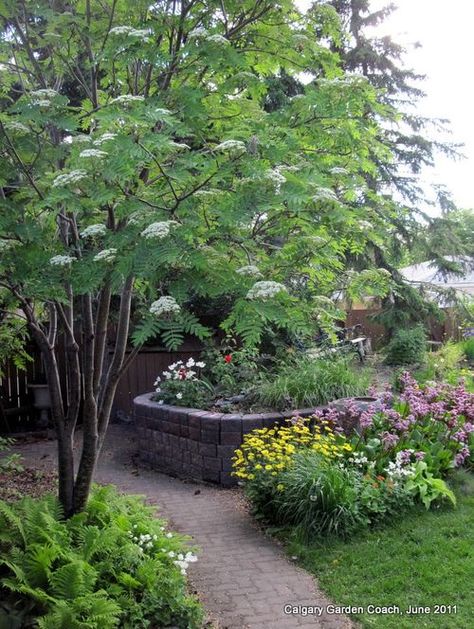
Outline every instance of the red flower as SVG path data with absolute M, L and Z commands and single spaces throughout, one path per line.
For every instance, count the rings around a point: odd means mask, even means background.
M 224 356 L 224 359 L 226 363 L 230 363 L 232 360 L 232 355 L 230 354 L 228 354 Z

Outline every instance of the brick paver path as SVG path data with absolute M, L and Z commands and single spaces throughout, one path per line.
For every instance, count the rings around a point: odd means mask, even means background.
M 287 560 L 279 546 L 259 531 L 252 519 L 240 505 L 238 491 L 183 482 L 150 470 L 137 469 L 133 462 L 136 446 L 133 429 L 113 424 L 109 430 L 96 477 L 98 482 L 115 484 L 121 491 L 145 495 L 150 503 L 157 504 L 161 515 L 168 519 L 174 529 L 192 537 L 200 550 L 198 562 L 190 566 L 189 575 L 206 608 L 220 629 L 270 629 L 306 627 L 320 627 L 326 629 L 348 629 L 353 626 L 347 617 L 323 613 L 321 617 L 311 616 L 288 616 L 283 612 L 285 604 L 320 606 L 324 609 L 330 602 L 321 592 L 310 575 Z M 55 441 L 43 441 L 20 445 L 15 448 L 25 458 L 24 465 L 48 468 L 55 462 Z

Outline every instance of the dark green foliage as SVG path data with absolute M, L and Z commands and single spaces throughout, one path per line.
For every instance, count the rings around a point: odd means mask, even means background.
M 396 332 L 386 348 L 386 355 L 385 362 L 390 365 L 408 365 L 422 362 L 426 351 L 426 334 L 423 326 L 416 326 L 410 329 L 401 329 Z
M 470 337 L 464 341 L 462 346 L 463 348 L 464 353 L 467 359 L 471 361 L 474 361 L 474 337 Z
M 58 501 L 51 496 L 35 499 L 26 498 L 12 505 L 0 501 L 0 627 L 27 627 L 35 620 L 41 629 L 105 629 L 116 627 L 135 629 L 153 626 L 199 627 L 201 623 L 201 608 L 197 601 L 186 593 L 186 580 L 172 558 L 186 552 L 183 539 L 175 536 L 166 537 L 164 522 L 153 517 L 153 509 L 145 506 L 141 498 L 119 496 L 110 486 L 94 489 L 86 511 L 64 521 Z M 150 535 L 151 547 L 138 543 L 139 535 Z

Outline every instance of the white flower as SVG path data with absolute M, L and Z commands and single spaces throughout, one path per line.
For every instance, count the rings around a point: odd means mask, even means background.
M 66 142 L 66 137 L 64 141 L 66 143 L 78 144 L 83 143 L 90 143 L 90 142 L 92 138 L 88 135 L 82 134 L 74 136 L 67 136 L 70 138 L 69 142 Z
M 106 226 L 102 224 L 94 224 L 87 227 L 80 233 L 81 237 L 86 239 L 88 238 L 92 238 L 105 235 L 107 230 Z
M 111 103 L 122 104 L 125 106 L 127 106 L 133 102 L 145 101 L 144 100 L 144 96 L 140 95 L 136 95 L 126 94 L 125 95 L 121 95 L 115 98 L 110 101 Z
M 109 34 L 123 35 L 123 34 L 127 35 L 132 29 L 132 27 L 123 25 L 124 26 L 117 26 L 110 29 Z
M 287 292 L 286 288 L 283 284 L 272 281 L 260 281 L 255 283 L 253 287 L 248 291 L 247 295 L 247 299 L 261 299 L 265 300 L 271 298 L 278 294 L 282 292 Z
M 52 187 L 62 187 L 71 184 L 76 183 L 81 180 L 87 177 L 87 172 L 83 170 L 74 170 L 69 173 L 64 173 L 57 176 L 52 183 Z
M 173 314 L 178 313 L 181 309 L 179 305 L 173 297 L 169 296 L 162 296 L 157 300 L 152 303 L 149 309 L 150 313 L 158 317 L 165 314 Z
M 98 262 L 101 261 L 110 262 L 114 260 L 116 256 L 117 250 L 116 248 L 112 248 L 108 249 L 105 249 L 99 252 L 94 256 L 93 260 Z
M 163 371 L 163 375 L 165 378 L 166 380 L 171 379 L 172 375 L 172 373 L 168 371 Z
M 160 376 L 158 376 L 155 381 L 154 384 L 156 387 L 161 381 L 161 380 Z
M 277 190 L 279 190 L 282 184 L 286 182 L 286 178 L 281 174 L 278 167 L 275 167 L 277 168 L 267 170 L 265 173 L 265 178 L 269 179 L 274 183 Z
M 222 45 L 229 45 L 230 41 L 223 36 L 219 34 L 213 34 L 206 37 L 206 41 Z
M 330 173 L 334 175 L 347 175 L 348 173 L 347 169 L 346 169 L 342 167 L 334 167 L 330 169 Z
M 105 157 L 109 154 L 108 153 L 104 151 L 96 149 L 84 149 L 79 155 L 79 157 L 84 158 L 96 158 L 100 159 Z
M 105 142 L 114 139 L 116 136 L 116 134 L 107 132 L 93 142 L 94 146 L 100 146 Z
M 23 124 L 17 121 L 10 121 L 5 123 L 5 126 L 8 130 L 19 133 L 29 133 L 29 129 Z
M 168 538 L 172 538 L 173 536 L 174 535 L 170 532 L 168 532 L 167 534 L 166 532 L 166 537 Z
M 49 261 L 49 263 L 53 266 L 59 266 L 63 267 L 69 265 L 77 259 L 73 257 L 68 255 L 57 255 L 52 257 Z
M 196 28 L 188 34 L 188 40 L 196 39 L 205 37 L 208 35 L 208 31 L 203 27 L 201 26 Z
M 246 151 L 246 146 L 244 142 L 236 140 L 227 140 L 214 147 L 214 151 L 222 151 L 227 152 L 225 151 L 231 152 Z
M 49 88 L 44 88 L 42 89 L 35 90 L 31 92 L 30 91 L 30 96 L 34 98 L 41 99 L 49 99 L 49 100 L 53 99 L 59 95 L 57 91 Z
M 161 239 L 166 237 L 169 235 L 172 224 L 177 224 L 176 221 L 162 221 L 160 222 L 156 222 L 151 224 L 140 233 L 146 240 L 156 238 Z
M 186 367 L 189 368 L 190 368 L 196 365 L 194 358 L 190 357 L 186 363 Z
M 31 104 L 39 107 L 46 108 L 50 106 L 51 104 L 51 102 L 49 100 L 45 99 L 36 99 L 32 101 L 31 100 Z
M 161 393 L 161 387 L 156 387 L 155 390 L 156 393 Z
M 205 367 L 205 363 L 201 361 L 198 362 L 197 361 L 195 365 L 196 367 L 201 369 Z
M 159 400 L 158 403 L 159 405 L 163 405 L 164 403 L 164 401 L 163 400 Z
M 190 146 L 184 143 L 178 143 L 173 141 L 169 143 L 171 147 L 177 150 L 190 150 Z
M 312 197 L 314 201 L 336 201 L 338 200 L 336 194 L 331 190 L 328 188 L 322 187 L 317 190 L 316 194 Z
M 131 37 L 136 37 L 141 38 L 144 42 L 148 42 L 149 40 L 150 31 L 145 29 L 134 29 L 133 27 L 124 25 L 122 26 L 117 26 L 110 29 L 109 34 L 114 35 L 125 35 Z
M 263 277 L 262 273 L 259 270 L 257 266 L 253 265 L 246 265 L 236 270 L 237 273 L 241 275 L 248 276 L 259 277 Z
M 179 400 L 181 400 L 183 396 L 184 395 L 180 392 L 176 394 L 176 398 Z

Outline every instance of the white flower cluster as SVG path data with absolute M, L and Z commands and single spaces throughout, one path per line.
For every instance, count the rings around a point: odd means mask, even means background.
M 146 549 L 150 549 L 153 548 L 154 544 L 158 539 L 158 537 L 155 533 L 154 535 L 146 534 L 135 535 L 133 531 L 129 531 L 129 535 L 133 541 L 137 544 L 142 552 Z
M 149 309 L 150 313 L 158 317 L 167 314 L 173 314 L 178 313 L 181 309 L 180 307 L 174 298 L 170 296 L 162 296 L 157 300 L 152 303 Z
M 23 124 L 17 121 L 10 121 L 5 123 L 5 127 L 9 130 L 14 132 L 23 133 L 29 133 L 29 129 Z
M 67 185 L 76 183 L 88 176 L 87 175 L 87 172 L 83 170 L 74 170 L 69 173 L 59 174 L 54 180 L 51 187 L 62 187 Z
M 91 139 L 90 135 L 80 134 L 79 135 L 73 136 L 66 136 L 63 141 L 63 144 L 83 144 L 90 143 Z
M 170 145 L 171 147 L 177 150 L 190 150 L 190 146 L 184 143 L 179 143 L 172 141 L 171 140 Z
M 281 174 L 279 167 L 275 167 L 277 168 L 270 169 L 265 172 L 265 178 L 270 180 L 274 184 L 276 192 L 279 192 L 282 184 L 286 182 L 285 176 Z
M 230 43 L 228 39 L 227 39 L 223 36 L 219 34 L 213 34 L 206 37 L 206 41 L 221 45 L 229 45 Z
M 331 189 L 322 187 L 321 188 L 320 187 L 312 198 L 315 201 L 336 201 L 338 200 L 336 195 Z
M 354 452 L 352 456 L 347 459 L 349 463 L 350 463 L 358 467 L 363 467 L 369 463 L 367 457 L 362 454 L 358 452 Z
M 53 266 L 57 266 L 64 267 L 69 265 L 77 259 L 73 257 L 68 255 L 57 255 L 52 257 L 49 261 L 49 263 Z
M 110 249 L 105 249 L 99 252 L 94 256 L 93 260 L 97 262 L 103 261 L 106 262 L 112 262 L 115 258 L 117 253 L 117 249 L 115 248 L 108 248 Z
M 35 90 L 29 93 L 32 98 L 39 99 L 49 99 L 49 100 L 53 99 L 59 95 L 57 91 L 49 88 L 45 88 L 41 89 Z
M 117 26 L 110 29 L 109 34 L 114 35 L 125 35 L 129 37 L 136 37 L 142 39 L 143 42 L 148 42 L 149 40 L 150 31 L 146 29 L 136 29 L 132 27 L 123 25 L 125 26 Z
M 80 234 L 82 238 L 92 238 L 106 235 L 107 227 L 103 224 L 93 224 L 85 228 Z
M 192 31 L 190 32 L 188 36 L 188 40 L 197 39 L 205 37 L 208 35 L 208 30 L 201 26 L 196 28 Z
M 396 456 L 395 462 L 391 461 L 389 462 L 388 467 L 384 470 L 387 474 L 390 479 L 396 481 L 412 477 L 415 473 L 413 464 L 406 465 L 402 460 L 401 456 L 403 456 L 401 452 L 398 452 Z
M 329 172 L 334 175 L 347 175 L 348 173 L 347 169 L 346 169 L 342 167 L 332 167 Z
M 100 146 L 105 142 L 114 139 L 117 135 L 114 133 L 107 132 L 93 142 L 94 146 Z
M 190 552 L 185 553 L 187 554 L 179 553 L 177 555 L 177 559 L 173 562 L 178 567 L 179 567 L 182 575 L 186 575 L 186 573 L 189 563 L 193 563 L 198 560 L 197 556 Z M 171 551 L 167 554 L 170 556 L 173 551 Z
M 246 150 L 246 146 L 244 142 L 236 140 L 227 140 L 214 147 L 214 151 L 233 152 L 244 151 Z
M 51 105 L 51 101 L 46 99 L 35 99 L 31 101 L 31 103 L 32 105 L 37 106 L 41 108 L 47 108 Z
M 140 95 L 123 94 L 111 100 L 111 103 L 122 104 L 126 106 L 131 103 L 134 102 L 144 101 L 144 96 Z
M 84 158 L 94 158 L 101 159 L 107 156 L 109 154 L 105 151 L 104 151 L 96 149 L 84 149 L 79 155 L 79 157 Z
M 177 224 L 176 221 L 164 221 L 160 222 L 156 222 L 151 224 L 141 232 L 141 236 L 148 240 L 149 239 L 153 239 L 155 238 L 162 239 L 168 236 L 172 225 Z
M 286 287 L 282 284 L 277 282 L 271 281 L 259 281 L 254 284 L 252 288 L 248 291 L 247 295 L 247 299 L 260 299 L 264 300 L 272 298 L 276 295 L 282 292 L 287 292 Z
M 193 358 L 189 358 L 185 364 L 183 361 L 178 361 L 168 366 L 168 370 L 163 371 L 162 376 L 163 374 L 165 380 L 196 380 L 196 371 L 191 368 L 195 367 L 201 369 L 205 367 L 205 363 L 201 361 L 196 362 Z M 158 376 L 154 384 L 155 386 L 159 386 L 162 378 Z M 158 388 L 156 392 L 161 392 Z
M 247 265 L 235 270 L 238 274 L 246 276 L 261 277 L 263 276 L 257 266 L 253 265 Z

